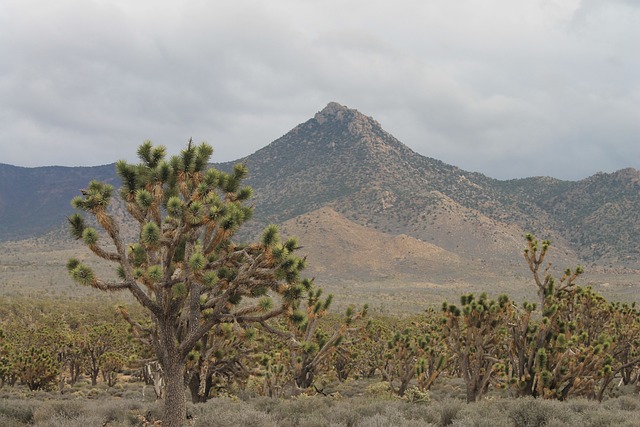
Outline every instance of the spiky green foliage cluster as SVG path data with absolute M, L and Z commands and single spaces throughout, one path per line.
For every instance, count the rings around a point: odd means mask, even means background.
M 87 189 L 86 190 L 82 190 L 83 196 L 78 196 L 72 199 L 72 207 L 88 212 L 92 212 L 99 209 L 104 209 L 109 205 L 112 195 L 113 187 L 110 185 L 96 181 L 91 181 Z

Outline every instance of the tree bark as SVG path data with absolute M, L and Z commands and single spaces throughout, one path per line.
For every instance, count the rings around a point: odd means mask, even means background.
M 315 373 L 313 368 L 307 365 L 303 365 L 299 371 L 295 373 L 295 382 L 297 387 L 301 389 L 306 389 L 310 387 L 313 383 L 314 379 L 314 373 Z
M 166 384 L 163 417 L 163 427 L 184 427 L 186 420 L 186 390 L 184 378 L 184 364 L 180 361 L 172 361 L 169 365 L 165 367 L 165 376 Z
M 158 319 L 158 324 L 159 340 L 154 343 L 156 352 L 161 366 L 163 370 L 165 386 L 164 395 L 163 422 L 163 427 L 183 427 L 186 422 L 186 401 L 185 360 L 178 347 L 175 332 L 172 324 L 164 319 Z
M 190 391 L 192 403 L 206 403 L 209 399 L 209 394 L 212 387 L 213 383 L 210 376 L 207 376 L 206 381 L 204 392 L 204 395 L 200 395 L 201 379 L 200 375 L 194 372 L 189 380 L 188 386 Z

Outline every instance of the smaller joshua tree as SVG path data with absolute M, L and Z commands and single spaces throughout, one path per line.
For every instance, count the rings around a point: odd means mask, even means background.
M 516 390 L 517 394 L 523 396 L 544 396 L 548 397 L 557 392 L 566 397 L 574 382 L 569 382 L 561 386 L 562 380 L 551 373 L 566 373 L 566 370 L 557 364 L 567 359 L 566 354 L 572 354 L 573 350 L 568 348 L 568 344 L 577 344 L 578 336 L 574 336 L 576 329 L 576 323 L 567 317 L 577 289 L 575 281 L 584 271 L 580 266 L 573 271 L 566 270 L 558 283 L 551 274 L 551 263 L 544 263 L 551 245 L 549 240 L 538 241 L 532 234 L 526 234 L 527 246 L 522 253 L 532 273 L 537 289 L 539 304 L 524 302 L 521 308 L 513 306 L 509 326 L 511 338 L 509 346 L 509 355 L 513 377 L 511 382 L 517 385 Z M 542 313 L 542 321 L 535 321 L 534 312 L 539 308 Z
M 540 269 L 543 265 L 551 244 L 551 240 L 544 240 L 539 243 L 537 239 L 531 234 L 527 232 L 526 236 L 527 246 L 524 250 L 523 255 L 533 275 L 537 290 L 540 306 L 543 310 L 553 305 L 554 299 L 561 297 L 570 293 L 575 289 L 575 280 L 584 273 L 584 269 L 579 266 L 573 271 L 567 268 L 558 283 L 550 272 L 552 265 L 551 263 L 547 263 L 541 275 Z
M 270 325 L 263 321 L 263 328 L 276 336 L 286 340 L 290 356 L 292 374 L 295 387 L 299 390 L 307 389 L 313 385 L 319 367 L 337 350 L 338 346 L 359 329 L 355 324 L 359 320 L 366 316 L 368 308 L 365 304 L 361 310 L 356 311 L 353 307 L 349 307 L 338 325 L 332 325 L 324 331 L 320 326 L 320 321 L 327 316 L 333 298 L 332 294 L 322 299 L 322 289 L 314 287 L 313 280 L 306 279 L 302 281 L 305 296 L 294 303 L 291 315 L 287 316 L 285 325 Z
M 526 234 L 527 244 L 524 254 L 537 286 L 542 320 L 535 321 L 533 315 L 537 308 L 536 304 L 524 303 L 521 308 L 513 306 L 508 325 L 510 333 L 509 355 L 512 374 L 512 381 L 518 395 L 551 398 L 562 400 L 573 394 L 600 399 L 615 375 L 624 374 L 625 370 L 637 364 L 638 350 L 635 344 L 637 333 L 628 325 L 633 325 L 634 311 L 628 307 L 610 303 L 590 289 L 577 286 L 575 281 L 583 272 L 581 267 L 566 270 L 557 283 L 550 273 L 551 264 L 547 264 L 541 277 L 540 271 L 551 244 L 545 240 L 541 244 L 530 234 Z
M 415 378 L 420 392 L 428 391 L 440 374 L 446 367 L 446 359 L 444 345 L 439 324 L 432 315 L 430 318 L 414 321 L 401 332 L 395 332 L 387 342 L 387 351 L 385 355 L 385 362 L 379 369 L 383 378 L 388 381 L 391 389 L 399 396 L 403 396 L 407 390 L 411 381 Z
M 129 291 L 151 317 L 151 326 L 147 327 L 127 317 L 137 333 L 152 344 L 166 381 L 163 423 L 166 427 L 184 426 L 186 415 L 185 379 L 187 360 L 216 325 L 227 323 L 241 325 L 264 322 L 277 316 L 288 316 L 303 292 L 300 276 L 306 262 L 295 255 L 296 247 L 279 239 L 277 227 L 269 225 L 258 242 L 240 245 L 232 240 L 238 229 L 252 217 L 252 207 L 244 205 L 252 195 L 252 188 L 240 185 L 248 172 L 243 164 L 236 165 L 229 174 L 207 166 L 213 150 L 208 144 L 194 145 L 190 140 L 187 147 L 178 155 L 166 160 L 166 148 L 146 142 L 138 148 L 139 165 L 120 161 L 116 164 L 116 170 L 122 181 L 120 195 L 130 217 L 138 227 L 137 239 L 125 243 L 120 224 L 109 210 L 113 195 L 113 186 L 93 180 L 82 194 L 72 200 L 72 206 L 91 215 L 108 238 L 108 246 L 102 243 L 104 235 L 86 223 L 80 214 L 69 217 L 72 235 L 85 243 L 94 255 L 117 264 L 118 280 L 105 280 L 99 278 L 90 266 L 76 258 L 70 259 L 67 265 L 71 278 L 80 284 L 106 291 Z
M 475 402 L 485 393 L 492 381 L 496 380 L 498 376 L 504 374 L 505 365 L 501 359 L 505 343 L 507 315 L 511 303 L 506 295 L 500 296 L 499 301 L 488 300 L 484 292 L 477 300 L 473 294 L 463 295 L 461 299 L 461 308 L 443 302 L 443 333 L 445 341 L 459 368 L 467 388 L 467 402 Z

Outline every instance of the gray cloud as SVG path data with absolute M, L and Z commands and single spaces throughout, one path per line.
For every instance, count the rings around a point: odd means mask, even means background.
M 0 162 L 26 166 L 104 164 L 123 157 L 132 160 L 136 145 L 147 138 L 177 151 L 189 137 L 210 142 L 216 148 L 216 160 L 234 160 L 256 151 L 308 118 L 330 101 L 339 101 L 377 119 L 392 134 L 419 153 L 498 178 L 544 175 L 573 179 L 630 166 L 640 168 L 640 57 L 635 53 L 640 35 L 640 10 L 634 1 L 613 0 L 455 1 L 295 1 L 291 0 L 219 2 L 191 1 L 6 0 L 0 8 Z

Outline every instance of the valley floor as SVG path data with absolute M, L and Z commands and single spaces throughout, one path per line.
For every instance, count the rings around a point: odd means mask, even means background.
M 333 277 L 328 274 L 316 276 L 316 285 L 335 296 L 333 307 L 334 312 L 341 312 L 351 304 L 359 305 L 368 303 L 372 311 L 380 314 L 407 315 L 423 312 L 427 307 L 439 307 L 443 301 L 457 302 L 462 294 L 487 292 L 493 298 L 506 293 L 516 302 L 537 300 L 535 285 L 523 259 L 522 264 L 481 270 L 450 272 L 431 271 L 424 277 L 386 277 L 373 280 L 361 280 L 355 277 Z M 106 298 L 106 294 L 97 290 L 79 286 L 70 280 L 65 266 L 68 259 L 74 256 L 90 259 L 99 275 L 106 278 L 115 277 L 114 266 L 92 256 L 87 249 L 78 244 L 55 245 L 36 240 L 0 243 L 0 296 L 11 297 L 59 297 Z M 580 286 L 590 286 L 609 301 L 635 302 L 640 304 L 640 271 L 596 268 L 587 268 L 585 274 L 577 281 Z M 108 299 L 130 301 L 129 294 L 110 294 Z

